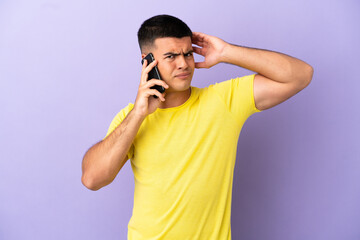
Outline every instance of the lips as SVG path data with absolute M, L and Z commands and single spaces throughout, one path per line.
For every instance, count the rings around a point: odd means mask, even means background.
M 181 79 L 185 79 L 189 77 L 190 75 L 190 73 L 188 72 L 184 72 L 186 73 L 181 73 L 174 76 Z

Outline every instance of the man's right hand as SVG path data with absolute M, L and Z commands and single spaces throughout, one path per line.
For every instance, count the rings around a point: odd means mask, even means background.
M 156 79 L 152 79 L 148 81 L 148 74 L 151 70 L 157 63 L 157 60 L 153 61 L 152 63 L 147 66 L 147 62 L 145 59 L 142 66 L 142 70 L 140 83 L 138 91 L 133 110 L 138 114 L 144 117 L 154 112 L 158 108 L 161 103 L 165 101 L 165 92 L 161 93 L 155 89 L 149 89 L 156 85 L 160 85 L 167 89 L 168 85 L 162 80 Z M 155 94 L 158 98 L 151 97 Z

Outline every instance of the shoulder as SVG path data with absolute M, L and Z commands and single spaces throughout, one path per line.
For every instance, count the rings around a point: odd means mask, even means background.
M 214 84 L 208 86 L 208 88 L 217 90 L 218 89 L 228 89 L 244 87 L 252 84 L 254 80 L 255 76 L 255 74 L 250 74 L 252 75 L 247 75 L 245 76 L 232 78 L 221 82 L 217 82 Z
M 217 82 L 214 84 L 209 85 L 206 89 L 207 91 L 211 91 L 216 93 L 222 97 L 228 98 L 230 96 L 235 95 L 240 96 L 246 94 L 248 94 L 253 91 L 253 83 L 255 75 L 256 74 L 250 74 L 252 75 L 248 75 L 240 77 L 233 78 L 221 82 Z
M 133 103 L 129 103 L 128 105 L 123 108 L 116 114 L 115 118 L 120 119 L 122 121 L 131 110 L 133 109 L 134 105 Z
M 121 123 L 124 120 L 127 115 L 132 109 L 135 106 L 131 103 L 129 103 L 129 104 L 119 111 L 112 120 L 108 129 L 106 136 L 105 135 L 104 139 Z

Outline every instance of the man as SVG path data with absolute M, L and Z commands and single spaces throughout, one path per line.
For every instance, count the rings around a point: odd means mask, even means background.
M 302 90 L 310 83 L 313 73 L 312 67 L 301 60 L 275 52 L 232 45 L 216 37 L 191 31 L 185 23 L 174 17 L 166 15 L 159 15 L 145 21 L 139 30 L 138 35 L 142 58 L 151 52 L 156 60 L 149 65 L 144 61 L 137 97 L 134 104 L 130 104 L 120 111 L 112 122 L 105 138 L 88 150 L 84 157 L 82 183 L 90 189 L 97 190 L 111 183 L 127 160 L 130 159 L 135 181 L 134 203 L 133 214 L 128 226 L 128 239 L 231 239 L 230 221 L 233 173 L 239 134 L 244 123 L 251 114 L 270 108 L 284 101 Z M 221 62 L 230 63 L 259 73 L 222 82 L 200 89 L 190 85 L 195 68 L 209 68 Z M 162 80 L 148 79 L 148 73 L 157 64 Z M 193 52 L 204 56 L 204 61 L 199 63 L 194 62 Z M 161 84 L 166 90 L 163 94 L 150 87 Z

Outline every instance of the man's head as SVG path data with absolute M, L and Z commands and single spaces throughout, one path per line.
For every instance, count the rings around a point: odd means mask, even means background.
M 138 32 L 138 39 L 143 59 L 150 51 L 154 56 L 154 58 L 158 61 L 157 66 L 162 79 L 169 85 L 167 92 L 176 92 L 185 91 L 189 89 L 194 71 L 195 66 L 193 54 L 192 41 L 191 43 L 192 32 L 188 26 L 181 20 L 172 16 L 166 15 L 158 15 L 146 20 L 141 26 Z
M 173 37 L 175 38 L 192 37 L 192 32 L 188 26 L 181 20 L 175 17 L 168 15 L 158 15 L 153 17 L 152 17 L 147 20 L 143 22 L 138 32 L 138 40 L 140 48 L 142 53 L 146 53 L 148 49 L 153 47 L 154 43 L 157 38 Z

